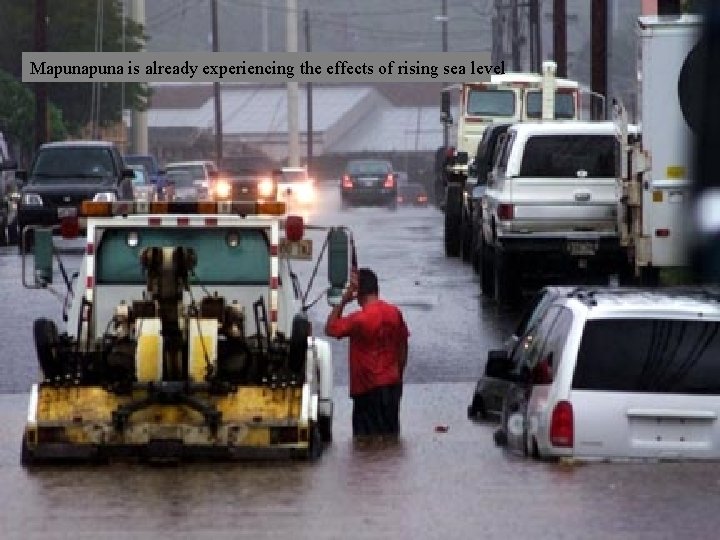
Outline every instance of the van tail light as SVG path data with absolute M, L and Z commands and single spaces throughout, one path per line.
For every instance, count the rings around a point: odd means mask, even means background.
M 383 184 L 384 188 L 393 188 L 394 184 L 394 178 L 392 174 L 388 174 Z
M 503 203 L 498 205 L 497 209 L 497 213 L 498 219 L 505 220 L 510 220 L 514 219 L 514 206 L 511 204 L 507 204 Z
M 550 428 L 550 441 L 553 446 L 558 447 L 572 448 L 574 444 L 574 429 L 573 410 L 570 402 L 564 400 L 558 402 L 553 409 Z
M 353 184 L 351 179 L 349 175 L 344 175 L 342 179 L 342 187 L 346 189 L 351 189 L 353 188 Z

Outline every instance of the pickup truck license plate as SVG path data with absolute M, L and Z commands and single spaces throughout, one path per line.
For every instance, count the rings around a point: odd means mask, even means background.
M 596 254 L 597 248 L 595 241 L 568 241 L 567 246 L 569 253 L 573 256 L 592 256 Z
M 57 211 L 59 219 L 68 218 L 77 216 L 77 208 L 73 207 L 58 207 Z

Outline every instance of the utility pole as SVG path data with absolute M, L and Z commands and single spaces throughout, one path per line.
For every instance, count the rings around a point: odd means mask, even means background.
M 261 40 L 262 38 L 261 48 L 262 52 L 269 52 L 269 37 L 268 30 L 269 26 L 268 11 L 268 0 L 262 0 L 261 9 Z
M 511 22 L 512 34 L 511 38 L 512 42 L 512 57 L 513 71 L 521 71 L 520 60 L 520 48 L 519 44 L 520 32 L 518 5 L 518 0 L 511 0 Z
M 541 30 L 539 0 L 529 0 L 529 17 L 530 39 L 531 57 L 532 71 L 538 73 L 542 73 L 542 35 Z
M 47 82 L 34 83 L 35 99 L 35 142 L 36 148 L 48 141 L 47 98 Z M 47 5 L 46 0 L 35 0 L 35 18 L 34 39 L 36 52 L 46 52 L 47 46 Z
M 132 128 L 132 152 L 140 154 L 148 154 L 148 139 L 147 116 L 147 112 L 133 109 L 131 122 Z M 131 6 L 130 18 L 140 25 L 145 26 L 145 0 L 130 0 L 130 8 Z
M 312 83 L 308 82 L 306 85 L 306 109 L 307 125 L 306 129 L 307 155 L 306 169 L 310 171 L 312 166 L 313 156 L 313 104 Z M 306 52 L 311 52 L 310 29 L 310 24 L 309 13 L 306 8 L 304 11 L 305 34 Z
M 299 143 L 298 120 L 298 83 L 294 81 L 287 82 L 287 102 L 288 152 L 288 166 L 293 167 L 299 167 Z M 297 0 L 287 0 L 286 9 L 286 46 L 287 52 L 298 53 L 297 19 Z
M 607 97 L 607 0 L 592 0 L 591 9 L 591 90 Z M 604 117 L 607 111 L 603 111 Z
M 448 21 L 447 4 L 447 0 L 442 0 L 442 11 L 441 15 L 442 31 L 442 52 L 448 52 Z M 449 142 L 449 125 L 445 120 L 443 123 L 443 147 L 447 149 Z
M 223 139 L 222 116 L 220 84 L 218 81 L 213 82 L 214 98 L 215 120 L 215 146 L 216 164 L 221 168 L 223 157 Z M 218 35 L 218 25 L 217 0 L 211 0 L 212 16 L 212 48 L 213 52 L 219 52 Z
M 567 78 L 567 23 L 566 0 L 554 0 L 553 7 L 553 46 L 555 61 L 557 65 L 557 76 L 563 78 Z

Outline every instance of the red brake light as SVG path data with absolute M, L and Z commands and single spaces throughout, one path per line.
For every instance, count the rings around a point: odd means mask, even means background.
M 498 219 L 505 220 L 510 220 L 514 218 L 514 206 L 511 204 L 507 204 L 503 203 L 498 205 L 497 209 L 497 213 Z
M 287 216 L 285 226 L 286 236 L 289 241 L 294 242 L 298 241 L 302 239 L 304 234 L 304 227 L 303 218 L 300 216 Z
M 77 217 L 66 217 L 61 220 L 61 234 L 64 239 L 73 239 L 78 237 L 79 233 L 79 222 Z
M 657 237 L 663 237 L 661 238 L 669 237 L 670 235 L 670 230 L 668 229 L 656 229 L 655 233 Z
M 550 428 L 550 441 L 553 446 L 560 447 L 572 448 L 574 444 L 574 428 L 573 411 L 571 403 L 567 401 L 559 401 L 555 406 L 553 410 Z
M 342 179 L 342 187 L 347 189 L 351 189 L 353 188 L 353 184 L 351 179 L 348 175 L 344 175 Z
M 394 178 L 392 174 L 393 173 L 389 173 L 386 178 L 384 182 L 384 188 L 392 188 L 394 185 Z

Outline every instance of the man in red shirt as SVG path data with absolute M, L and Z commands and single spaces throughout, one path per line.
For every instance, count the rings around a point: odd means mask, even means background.
M 399 435 L 399 412 L 403 375 L 407 359 L 409 333 L 401 312 L 397 307 L 379 299 L 378 281 L 374 271 L 362 267 L 351 279 L 350 285 L 343 295 L 340 305 L 334 307 L 329 315 L 325 329 L 327 336 L 339 338 L 350 337 L 349 369 L 350 373 L 350 395 L 353 399 L 353 413 L 352 420 L 354 436 L 363 438 L 368 436 Z M 362 309 L 343 318 L 342 313 L 345 306 L 356 298 Z

